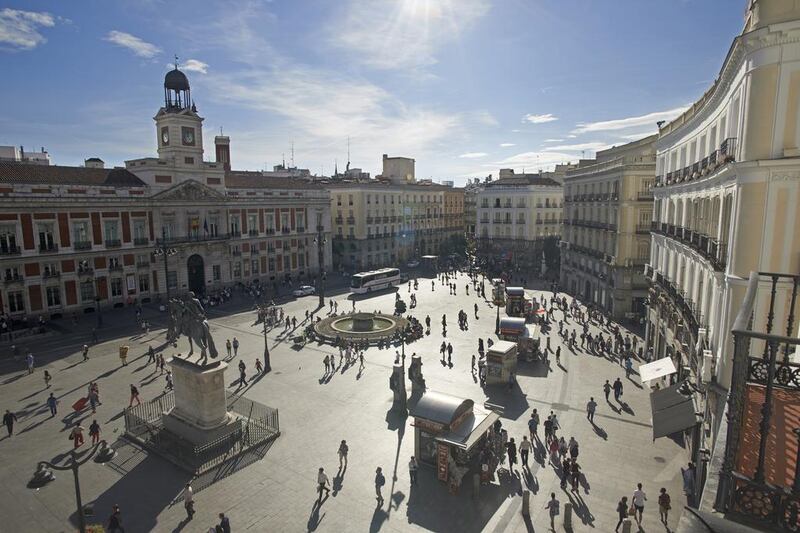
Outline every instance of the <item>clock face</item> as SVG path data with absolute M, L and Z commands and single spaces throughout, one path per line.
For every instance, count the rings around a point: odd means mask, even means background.
M 164 145 L 168 145 L 169 143 L 169 135 L 168 128 L 164 127 L 166 128 L 162 128 L 161 132 L 161 136 L 162 144 Z
M 194 131 L 192 128 L 188 128 L 184 127 L 182 130 L 182 138 L 183 144 L 188 145 L 194 145 L 195 142 Z

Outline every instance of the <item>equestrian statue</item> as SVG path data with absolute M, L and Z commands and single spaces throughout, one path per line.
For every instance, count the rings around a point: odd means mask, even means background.
M 217 359 L 218 353 L 211 335 L 209 325 L 202 304 L 191 291 L 182 298 L 174 298 L 169 301 L 169 307 L 170 321 L 167 336 L 168 342 L 175 343 L 181 334 L 185 335 L 190 344 L 190 349 L 187 355 L 187 359 L 194 353 L 193 349 L 195 342 L 200 348 L 200 365 L 206 364 L 209 355 L 212 359 Z

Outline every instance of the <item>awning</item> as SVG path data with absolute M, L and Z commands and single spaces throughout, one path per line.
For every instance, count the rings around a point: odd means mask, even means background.
M 435 437 L 435 441 L 446 443 L 460 448 L 469 451 L 489 429 L 500 416 L 498 412 L 483 409 L 478 406 L 474 406 L 473 412 L 466 417 L 457 428 L 446 434 Z
M 697 422 L 696 410 L 692 393 L 686 394 L 681 391 L 681 387 L 686 387 L 682 382 L 667 388 L 654 391 L 650 394 L 653 426 L 653 439 L 670 435 L 693 427 Z
M 650 363 L 640 365 L 638 369 L 642 383 L 675 373 L 676 369 L 672 360 L 671 357 L 665 357 Z

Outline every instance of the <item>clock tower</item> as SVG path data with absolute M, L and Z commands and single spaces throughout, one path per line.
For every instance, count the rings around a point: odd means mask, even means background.
M 175 68 L 167 73 L 164 80 L 164 105 L 155 116 L 159 159 L 171 161 L 175 166 L 201 166 L 203 154 L 202 137 L 202 121 L 191 98 L 191 93 L 188 80 L 185 74 L 179 70 L 177 64 Z

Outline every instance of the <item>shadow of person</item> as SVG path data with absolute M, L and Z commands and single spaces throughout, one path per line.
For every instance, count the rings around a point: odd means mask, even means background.
M 346 471 L 346 466 L 344 467 L 339 467 L 338 473 L 334 477 L 332 481 L 332 496 L 336 497 L 338 493 L 342 490 L 343 485 L 343 481 Z
M 608 438 L 607 432 L 602 428 L 593 423 L 592 425 L 593 427 L 594 432 L 604 440 L 607 440 Z
M 617 414 L 620 414 L 621 410 L 611 402 L 608 402 L 608 404 L 613 411 Z
M 370 523 L 369 532 L 372 533 L 377 533 L 381 528 L 384 522 L 388 520 L 389 516 L 387 512 L 383 510 L 381 506 L 376 506 L 373 515 L 372 519 Z
M 320 511 L 323 500 L 317 499 L 314 503 L 307 524 L 307 531 L 311 532 L 316 530 L 319 526 L 325 514 L 320 515 L 319 511 Z M 327 496 L 324 498 L 327 499 Z
M 626 402 L 622 402 L 621 405 L 621 409 L 625 412 L 631 415 L 635 416 L 635 412 L 634 411 Z

